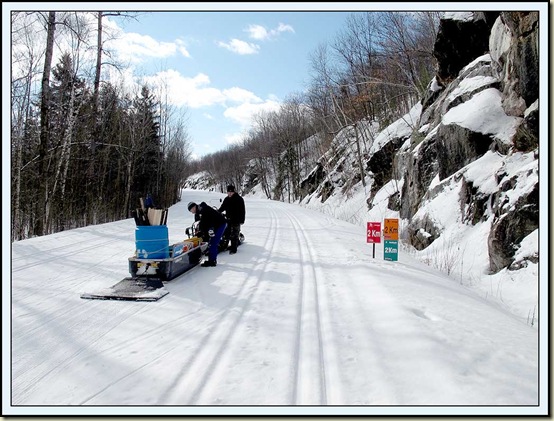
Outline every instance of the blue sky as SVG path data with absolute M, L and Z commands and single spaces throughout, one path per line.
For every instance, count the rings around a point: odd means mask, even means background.
M 129 60 L 134 76 L 143 75 L 152 83 L 163 74 L 171 83 L 171 100 L 177 106 L 187 108 L 189 133 L 195 155 L 200 156 L 223 149 L 232 142 L 236 142 L 250 125 L 252 115 L 262 110 L 275 110 L 286 97 L 307 87 L 309 80 L 309 57 L 321 43 L 332 42 L 345 23 L 349 11 L 277 11 L 271 12 L 213 11 L 209 12 L 189 11 L 152 11 L 142 14 L 135 20 L 114 20 L 123 33 L 115 47 L 122 57 Z

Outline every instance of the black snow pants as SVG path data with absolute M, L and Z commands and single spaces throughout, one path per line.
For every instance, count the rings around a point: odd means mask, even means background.
M 231 244 L 229 250 L 229 251 L 234 252 L 238 251 L 237 250 L 239 240 L 240 228 L 240 224 L 236 223 L 233 223 L 229 222 L 227 227 Z

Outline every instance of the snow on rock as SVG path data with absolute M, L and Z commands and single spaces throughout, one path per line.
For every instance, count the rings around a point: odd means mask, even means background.
M 501 57 L 508 52 L 512 42 L 512 33 L 508 26 L 503 23 L 501 18 L 499 16 L 495 22 L 492 28 L 489 40 L 489 44 L 490 54 L 492 58 L 495 62 L 499 62 Z
M 505 143 L 510 143 L 518 127 L 522 120 L 520 117 L 507 116 L 502 107 L 502 99 L 501 94 L 496 88 L 490 88 L 476 94 L 469 100 L 457 106 L 450 109 L 442 118 L 442 123 L 446 125 L 451 124 L 456 124 L 460 126 L 479 133 L 492 135 L 499 140 Z
M 442 19 L 449 20 L 454 20 L 468 22 L 468 21 L 472 21 L 474 17 L 474 12 L 467 12 L 463 11 L 465 12 L 445 12 L 442 17 Z
M 371 154 L 383 148 L 383 146 L 393 139 L 409 137 L 417 126 L 421 115 L 422 107 L 421 102 L 419 102 L 413 106 L 409 112 L 382 130 L 377 137 L 376 137 L 370 150 Z
M 490 85 L 498 81 L 495 77 L 489 76 L 476 76 L 469 78 L 464 78 L 456 88 L 451 92 L 447 98 L 447 101 L 452 102 L 459 96 L 464 94 L 471 93 L 485 86 Z

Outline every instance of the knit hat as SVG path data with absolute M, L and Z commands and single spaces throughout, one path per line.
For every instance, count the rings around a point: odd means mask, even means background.
M 196 206 L 197 206 L 195 202 L 189 202 L 187 207 L 190 212 L 192 208 Z
M 235 192 L 235 188 L 234 185 L 228 185 L 227 188 L 227 192 Z

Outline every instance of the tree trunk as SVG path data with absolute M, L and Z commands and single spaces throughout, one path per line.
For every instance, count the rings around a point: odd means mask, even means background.
M 42 79 L 40 133 L 38 174 L 39 182 L 43 182 L 41 198 L 39 195 L 39 208 L 42 212 L 42 215 L 38 215 L 36 230 L 35 234 L 42 235 L 46 234 L 46 228 L 48 224 L 48 199 L 49 201 L 47 176 L 45 168 L 45 164 L 49 138 L 49 113 L 50 87 L 50 77 L 53 53 L 55 26 L 55 12 L 49 12 L 47 28 L 47 42 L 45 54 L 45 61 Z
M 359 135 L 358 130 L 357 123 L 354 123 L 355 136 L 356 140 L 357 154 L 358 162 L 360 170 L 360 174 L 363 187 L 365 188 L 366 184 L 365 179 L 365 174 L 362 159 L 362 155 L 360 147 Z
M 15 241 L 23 238 L 23 227 L 21 211 L 21 183 L 22 179 L 21 170 L 23 165 L 22 160 L 24 136 L 24 127 L 29 118 L 31 98 L 31 89 L 33 72 L 32 71 L 32 59 L 29 64 L 29 70 L 26 78 L 25 94 L 20 106 L 18 113 L 18 119 L 16 126 L 18 131 L 16 145 L 16 158 L 14 168 L 12 169 L 13 185 L 13 215 L 11 241 Z
M 75 105 L 75 89 L 72 85 L 71 90 L 67 116 L 68 124 L 62 143 L 61 155 L 57 165 L 52 192 L 54 196 L 59 182 L 60 188 L 60 203 L 63 204 L 65 193 L 65 189 L 68 169 L 70 165 L 71 145 L 73 135 L 76 116 Z M 62 173 L 62 165 L 64 169 Z
M 102 22 L 103 12 L 99 11 L 97 19 L 97 48 L 96 61 L 93 96 L 93 116 L 95 124 L 94 125 L 94 131 L 91 142 L 91 151 L 92 159 L 91 161 L 94 169 L 95 150 L 97 139 L 100 131 L 99 128 L 100 124 L 99 120 L 99 92 L 101 73 L 101 64 L 103 47 L 102 42 Z
M 130 201 L 132 184 L 133 176 L 133 164 L 131 159 L 129 159 L 127 163 L 127 169 L 126 167 L 127 173 L 127 182 L 125 196 L 124 207 L 124 209 L 127 213 L 130 208 Z

